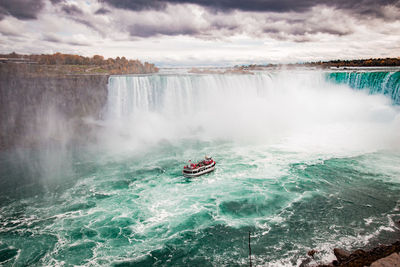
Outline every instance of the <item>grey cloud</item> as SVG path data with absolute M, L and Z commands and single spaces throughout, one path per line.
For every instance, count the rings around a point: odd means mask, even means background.
M 73 20 L 90 28 L 94 28 L 94 29 L 96 28 L 94 24 L 93 26 L 93 22 L 92 24 L 91 22 L 84 19 L 78 18 L 73 18 Z
M 25 36 L 24 33 L 11 29 L 1 29 L 0 31 L 0 35 L 11 37 L 21 37 Z
M 198 33 L 198 30 L 192 27 L 190 27 L 183 25 L 178 27 L 174 27 L 170 25 L 150 25 L 140 24 L 136 24 L 129 27 L 128 26 L 128 30 L 131 36 L 138 37 L 149 37 L 159 35 L 168 35 L 172 36 L 179 35 L 194 35 Z
M 291 35 L 293 35 L 298 36 L 310 34 L 316 34 L 320 33 L 333 35 L 342 36 L 347 35 L 352 33 L 352 31 L 345 29 L 341 29 L 338 27 L 337 29 L 330 27 L 316 25 L 314 26 L 316 27 L 312 28 L 294 27 L 287 32 Z
M 53 34 L 47 34 L 41 39 L 44 41 L 51 42 L 49 43 L 63 44 L 67 44 L 75 46 L 88 46 L 91 45 L 85 42 L 81 42 L 73 40 L 65 40 Z
M 107 3 L 117 8 L 135 10 L 133 11 L 138 11 L 148 9 L 157 9 L 157 10 L 165 8 L 168 1 L 152 0 L 104 0 L 100 0 L 100 2 L 105 3 Z
M 301 42 L 305 42 L 314 41 L 313 35 L 314 36 L 319 33 L 333 35 L 338 37 L 348 35 L 353 33 L 354 31 L 341 25 L 330 25 L 316 24 L 310 23 L 305 20 L 295 20 L 299 22 L 294 23 L 290 23 L 290 27 L 285 27 L 281 26 L 273 25 L 263 27 L 262 32 L 266 34 L 272 38 L 279 40 Z
M 94 13 L 97 15 L 102 15 L 110 13 L 111 11 L 105 8 L 101 8 L 99 9 Z
M 127 9 L 138 11 L 148 9 L 163 9 L 167 3 L 178 4 L 195 4 L 212 9 L 226 11 L 234 10 L 266 12 L 288 12 L 292 11 L 297 12 L 304 12 L 315 6 L 324 5 L 345 10 L 351 10 L 353 13 L 378 16 L 383 16 L 381 9 L 382 6 L 395 5 L 400 7 L 399 0 L 333 0 L 140 0 L 136 1 L 124 0 L 100 0 L 102 2 L 118 8 Z
M 86 19 L 82 19 L 78 17 L 75 17 L 71 19 L 76 22 L 86 26 L 87 27 L 95 31 L 99 34 L 104 38 L 106 35 L 105 31 L 98 25 Z
M 270 34 L 277 34 L 283 31 L 279 29 L 274 27 L 266 27 L 268 28 L 264 28 L 262 31 L 265 33 Z
M 77 42 L 72 41 L 68 42 L 65 42 L 68 44 L 74 46 L 91 46 L 91 45 L 87 43 Z
M 104 3 L 107 3 L 118 8 L 128 9 L 137 11 L 147 9 L 161 9 L 165 7 L 167 3 L 180 4 L 194 4 L 219 10 L 225 10 L 236 9 L 244 11 L 268 11 L 283 12 L 293 10 L 304 10 L 312 6 L 312 1 L 308 0 L 304 1 L 282 0 L 211 0 L 141 0 L 137 1 L 123 0 L 100 0 Z
M 216 20 L 211 22 L 211 29 L 214 29 L 219 30 L 224 29 L 230 31 L 236 30 L 239 29 L 239 25 L 235 24 L 230 24 L 220 20 Z
M 83 13 L 84 12 L 75 5 L 63 5 L 62 8 L 62 12 L 63 10 L 66 14 L 71 15 L 82 15 Z
M 318 28 L 312 31 L 309 32 L 312 33 L 324 33 L 332 35 L 343 36 L 348 35 L 352 33 L 353 33 L 353 31 L 346 29 L 338 29 L 328 28 L 320 27 L 322 28 Z
M 38 14 L 43 8 L 44 4 L 42 0 L 0 0 L 0 20 L 4 18 L 7 15 L 9 15 L 19 19 L 24 20 L 36 19 Z
M 42 40 L 50 42 L 59 43 L 63 43 L 63 41 L 59 38 L 53 35 L 45 35 Z
M 71 19 L 76 22 L 86 26 L 102 34 L 102 32 L 95 24 L 90 21 L 90 17 L 86 18 L 84 15 L 84 13 L 78 6 L 74 5 L 63 4 L 61 8 L 62 11 L 68 15 L 71 16 Z M 64 0 L 59 0 L 59 2 L 63 1 Z M 95 13 L 97 14 L 99 10 Z M 105 11 L 101 11 L 99 12 L 103 12 Z
M 177 15 L 173 13 L 168 15 L 173 18 L 159 23 L 151 22 L 144 17 L 144 21 L 132 24 L 127 27 L 129 34 L 134 37 L 140 37 L 145 38 L 160 35 L 174 36 L 181 35 L 188 35 L 204 39 L 212 39 L 221 37 L 227 35 L 241 29 L 240 29 L 241 25 L 236 22 L 231 18 L 219 16 L 210 16 L 206 15 L 202 18 L 207 21 L 207 24 L 199 24 L 192 21 L 190 16 L 185 17 L 180 12 L 179 19 L 174 19 L 173 17 Z

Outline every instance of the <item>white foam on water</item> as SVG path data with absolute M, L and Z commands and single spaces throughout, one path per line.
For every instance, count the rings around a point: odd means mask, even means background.
M 365 218 L 364 220 L 366 225 L 368 226 L 373 222 L 374 218 Z

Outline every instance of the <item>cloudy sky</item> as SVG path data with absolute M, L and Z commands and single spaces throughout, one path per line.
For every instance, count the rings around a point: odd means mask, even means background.
M 18 53 L 75 53 L 87 56 L 98 54 L 108 57 L 124 56 L 128 58 L 153 62 L 160 66 L 177 65 L 231 65 L 249 63 L 301 62 L 323 60 L 380 57 L 400 57 L 400 0 L 0 0 L 0 53 L 9 53 L 14 51 Z

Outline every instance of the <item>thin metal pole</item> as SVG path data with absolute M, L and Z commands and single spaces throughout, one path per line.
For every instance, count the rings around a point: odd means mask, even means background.
M 249 247 L 249 255 L 250 267 L 252 267 L 251 251 L 251 243 L 250 230 L 249 233 L 248 241 Z

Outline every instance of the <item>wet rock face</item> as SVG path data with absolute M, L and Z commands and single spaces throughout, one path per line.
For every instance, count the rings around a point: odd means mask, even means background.
M 2 64 L 0 68 L 0 150 L 21 146 L 31 146 L 40 142 L 44 139 L 56 140 L 68 136 L 69 140 L 81 138 L 83 133 L 88 133 L 87 125 L 82 122 L 84 118 L 89 117 L 98 119 L 107 99 L 107 89 L 108 75 L 54 75 L 50 76 L 43 74 L 29 75 L 32 73 L 18 72 L 13 72 L 8 69 L 7 64 Z
M 335 248 L 334 251 L 334 255 L 336 256 L 337 260 L 339 263 L 344 261 L 350 256 L 350 252 L 347 251 L 339 248 Z
M 396 253 L 394 253 L 389 256 L 376 261 L 371 264 L 371 267 L 400 267 L 400 254 Z
M 307 254 L 309 256 L 313 258 L 314 258 L 314 256 L 317 252 L 318 254 L 318 251 L 313 249 L 311 250 L 309 250 Z
M 342 249 L 334 249 L 334 253 L 338 260 L 335 260 L 331 263 L 327 265 L 318 265 L 321 266 L 340 266 L 355 267 L 372 266 L 376 267 L 391 266 L 400 266 L 400 263 L 398 261 L 400 258 L 399 254 L 400 252 L 400 240 L 390 245 L 381 245 L 376 247 L 369 251 L 365 251 L 361 249 L 355 251 L 350 253 Z M 377 265 L 371 265 L 375 263 Z M 392 265 L 394 264 L 399 264 L 399 265 Z

